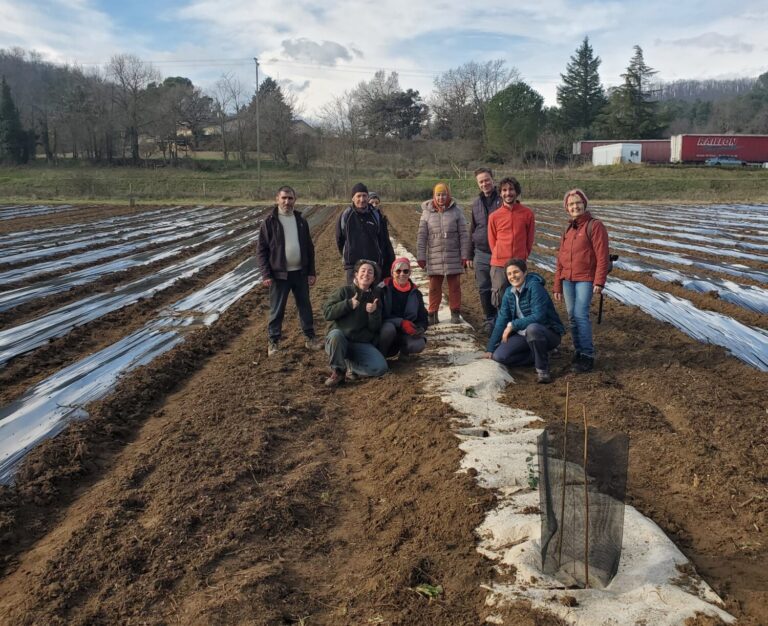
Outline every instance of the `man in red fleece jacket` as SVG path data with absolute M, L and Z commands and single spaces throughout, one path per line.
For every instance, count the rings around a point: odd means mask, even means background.
M 495 307 L 499 308 L 504 292 L 509 285 L 505 271 L 505 264 L 511 259 L 516 258 L 526 260 L 531 253 L 535 236 L 535 220 L 533 211 L 518 201 L 522 191 L 520 184 L 514 177 L 506 177 L 499 184 L 499 192 L 504 204 L 488 216 L 488 241 L 491 252 L 491 262 L 492 302 Z

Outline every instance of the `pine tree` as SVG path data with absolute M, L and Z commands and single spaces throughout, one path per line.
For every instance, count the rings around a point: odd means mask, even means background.
M 6 163 L 17 164 L 22 162 L 27 142 L 27 137 L 22 127 L 19 114 L 12 97 L 10 87 L 3 76 L 0 86 L 0 163 Z
M 658 103 L 652 99 L 654 93 L 651 89 L 650 80 L 657 72 L 645 63 L 641 46 L 634 46 L 635 52 L 625 73 L 623 73 L 624 83 L 611 93 L 605 115 L 600 120 L 603 132 L 610 138 L 623 139 L 645 139 L 658 138 L 666 126 L 658 112 Z
M 581 45 L 575 52 L 566 67 L 566 73 L 561 75 L 563 83 L 557 87 L 557 101 L 561 108 L 561 119 L 567 130 L 582 129 L 588 135 L 588 130 L 592 125 L 605 106 L 607 101 L 604 90 L 601 84 L 598 69 L 601 63 L 601 59 L 595 56 L 586 36 Z

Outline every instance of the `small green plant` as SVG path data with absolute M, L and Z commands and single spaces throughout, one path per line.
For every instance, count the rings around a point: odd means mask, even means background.
M 416 593 L 432 600 L 437 598 L 443 593 L 443 589 L 441 585 L 434 585 L 423 583 L 413 588 Z

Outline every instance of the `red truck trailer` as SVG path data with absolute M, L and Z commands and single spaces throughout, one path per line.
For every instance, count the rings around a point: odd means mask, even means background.
M 714 157 L 728 156 L 741 161 L 750 162 L 768 162 L 768 135 L 730 135 L 708 134 L 684 134 L 671 137 L 671 163 L 701 163 Z
M 593 148 L 605 145 L 621 143 L 639 144 L 642 146 L 641 155 L 641 162 L 656 163 L 668 163 L 670 159 L 670 139 L 638 140 L 630 139 L 632 140 L 581 140 L 573 144 L 573 154 L 583 156 L 585 161 L 591 161 Z

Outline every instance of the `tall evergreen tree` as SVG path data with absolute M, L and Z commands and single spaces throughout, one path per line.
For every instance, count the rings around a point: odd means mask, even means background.
M 641 46 L 634 46 L 635 52 L 625 73 L 623 73 L 624 83 L 612 91 L 604 117 L 600 120 L 603 133 L 611 138 L 622 139 L 650 139 L 659 137 L 666 126 L 659 114 L 657 101 L 653 100 L 654 92 L 651 87 L 651 79 L 657 72 L 645 63 Z
M 23 162 L 27 146 L 28 137 L 22 127 L 18 110 L 13 100 L 10 87 L 3 76 L 0 86 L 0 162 L 5 163 L 17 164 Z
M 607 102 L 604 90 L 601 84 L 598 70 L 602 60 L 595 56 L 586 36 L 581 45 L 575 52 L 566 67 L 566 73 L 561 75 L 563 83 L 557 87 L 557 101 L 561 108 L 561 119 L 567 130 L 582 129 L 585 136 L 589 136 L 589 130 Z

